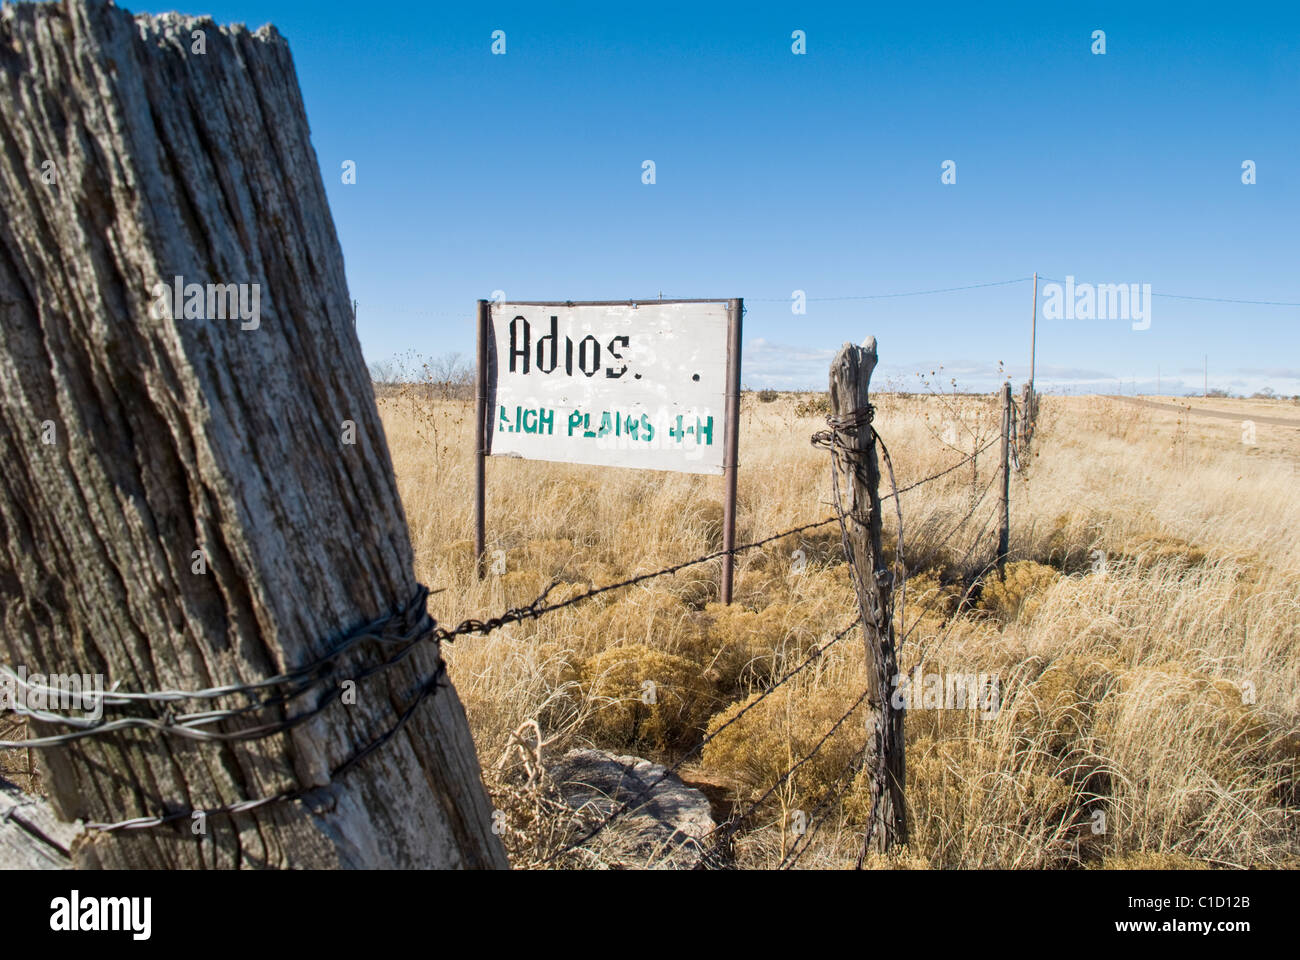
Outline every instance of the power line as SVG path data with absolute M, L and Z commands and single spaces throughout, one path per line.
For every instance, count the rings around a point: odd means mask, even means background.
M 1150 296 L 1192 301 L 1227 303 L 1251 305 L 1262 305 L 1300 307 L 1300 302 L 1258 300 L 1241 298 L 1211 297 L 1164 293 L 1152 291 Z M 1066 282 L 1057 278 L 1049 278 L 1044 276 L 1039 278 L 1060 284 Z M 1078 285 L 1081 282 L 1076 279 L 1074 284 Z
M 806 298 L 808 302 L 825 302 L 887 299 L 957 292 L 1034 281 L 1032 276 L 951 287 L 892 293 L 853 295 Z M 1231 297 L 1211 297 L 1157 292 L 1153 291 L 1150 296 L 1192 301 L 1291 307 L 1300 307 L 1300 301 L 1278 301 Z M 747 302 L 790 302 L 790 297 L 773 298 L 747 298 Z M 1058 283 L 1066 281 L 1039 274 L 1038 279 Z
M 989 287 L 1000 286 L 1030 281 L 1033 277 L 1023 277 L 1007 280 L 993 281 L 953 287 L 904 292 L 807 298 L 807 302 L 824 302 L 886 299 L 947 293 Z M 747 302 L 790 302 L 791 296 L 780 298 L 747 298 Z

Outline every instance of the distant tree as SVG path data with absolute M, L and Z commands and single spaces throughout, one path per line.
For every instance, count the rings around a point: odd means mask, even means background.
M 397 381 L 398 377 L 396 364 L 390 359 L 373 361 L 368 364 L 368 368 L 372 383 L 388 385 Z
M 434 391 L 444 399 L 467 399 L 472 395 L 475 382 L 475 371 L 459 352 L 451 352 L 432 358 L 425 366 L 426 375 Z

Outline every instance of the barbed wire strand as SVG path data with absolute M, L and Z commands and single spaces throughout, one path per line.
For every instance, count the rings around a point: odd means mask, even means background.
M 76 732 L 22 741 L 0 741 L 0 749 L 44 748 L 107 732 L 144 727 L 202 740 L 245 740 L 269 736 L 289 728 L 290 721 L 234 734 L 209 733 L 196 728 L 270 706 L 281 705 L 302 695 L 323 678 L 319 677 L 291 694 L 283 694 L 244 708 L 160 718 L 126 718 L 116 721 L 89 720 L 14 706 L 15 712 L 41 721 L 80 727 Z M 561 583 L 554 580 L 535 601 L 486 620 L 468 619 L 449 630 L 431 621 L 432 629 L 420 631 L 422 640 L 451 641 L 461 635 L 489 633 L 505 625 L 538 618 L 602 594 L 664 576 L 729 554 L 756 548 L 779 539 L 836 522 L 833 516 L 725 550 L 714 552 L 665 568 L 592 589 L 548 606 L 543 602 Z M 318 674 L 364 639 L 403 640 L 383 637 L 380 626 L 415 609 L 419 602 L 427 599 L 428 589 L 421 586 L 415 599 L 389 618 L 376 620 L 357 631 L 330 652 L 293 671 L 247 684 L 233 684 L 193 691 L 172 690 L 156 692 L 128 693 L 119 691 L 91 694 L 92 701 L 108 706 L 121 706 L 136 702 L 171 702 L 188 698 L 205 699 L 248 693 Z M 85 699 L 85 692 L 27 682 L 6 665 L 0 668 L 19 687 L 71 698 Z M 406 655 L 415 644 L 407 643 L 399 655 L 383 665 L 390 666 Z M 322 708 L 297 716 L 294 726 L 321 712 Z
M 1006 280 L 994 281 L 951 287 L 893 293 L 807 298 L 807 302 L 857 301 L 900 298 L 948 293 L 1027 282 L 1033 279 L 1031 276 Z M 747 298 L 745 302 L 774 302 L 791 303 L 792 297 L 776 298 Z
M 829 729 L 808 752 L 793 764 L 765 791 L 739 815 L 734 815 L 704 836 L 701 840 L 706 840 L 719 833 L 726 837 L 735 832 L 739 825 L 765 802 L 806 763 L 811 760 L 848 719 L 870 696 L 871 690 L 869 686 L 832 725 Z
M 942 547 L 969 521 L 992 488 L 998 477 L 996 471 L 994 475 L 979 494 L 967 512 L 947 534 L 936 544 L 930 549 L 937 550 Z M 937 590 L 934 596 L 913 622 L 913 627 L 904 631 L 902 636 L 898 643 L 898 652 L 900 656 L 904 645 L 915 627 L 936 604 L 943 594 Z M 969 559 L 974 547 L 987 524 L 988 520 L 972 542 L 972 546 L 959 562 L 958 567 L 962 566 Z
M 540 862 L 544 864 L 588 842 L 603 831 L 616 819 L 633 809 L 634 802 L 651 799 L 650 792 L 657 786 L 682 767 L 690 757 L 700 752 L 726 729 L 733 725 L 777 690 L 816 661 L 832 646 L 841 640 L 862 621 L 859 616 L 835 634 L 829 641 L 813 650 L 802 662 L 764 689 L 758 697 L 743 707 L 689 750 L 653 782 L 640 788 L 635 798 L 627 800 L 607 818 L 586 834 L 566 845 Z M 625 772 L 632 770 L 630 766 L 624 768 Z
M 978 455 L 989 449 L 992 445 L 998 442 L 1000 438 L 995 437 L 973 452 L 950 466 L 921 480 L 896 490 L 897 491 L 881 498 L 882 502 L 908 492 L 934 480 L 943 477 L 975 459 Z
M 832 783 L 837 785 L 843 780 L 843 785 L 831 792 L 809 813 L 807 822 L 812 830 L 805 829 L 805 833 L 795 841 L 777 866 L 777 870 L 792 869 L 811 846 L 812 842 L 824 821 L 820 814 L 842 798 L 847 791 L 852 788 L 854 781 L 865 765 L 866 757 L 870 744 L 864 744 L 862 748 L 850 756 L 848 763 L 843 767 Z M 799 846 L 803 842 L 802 850 Z
M 198 810 L 190 809 L 149 817 L 138 817 L 116 822 L 90 822 L 83 824 L 85 828 L 107 833 L 128 829 L 142 829 L 160 826 L 179 820 L 192 819 L 196 813 L 205 816 L 230 816 L 251 811 L 267 804 L 301 800 L 322 792 L 357 766 L 360 762 L 401 731 L 424 701 L 435 694 L 446 673 L 446 663 L 440 659 L 433 675 L 423 683 L 412 702 L 383 734 L 368 743 L 331 771 L 328 782 L 323 785 L 297 788 L 251 800 L 241 801 L 213 808 Z
M 446 641 L 471 633 L 486 634 L 508 624 L 541 617 L 612 590 L 633 585 L 838 521 L 847 546 L 847 532 L 839 499 L 837 470 L 831 467 L 838 515 L 796 527 L 749 543 L 589 590 L 548 606 L 543 601 L 559 583 L 554 581 L 533 603 L 485 620 L 467 619 L 451 630 L 439 627 L 427 614 L 402 637 L 386 637 L 383 628 L 427 604 L 428 589 L 421 585 L 414 599 L 396 612 L 354 631 L 327 653 L 294 670 L 257 681 L 189 691 L 169 690 L 149 692 L 99 691 L 91 695 L 104 705 L 123 706 L 142 701 L 168 703 L 188 699 L 213 699 L 233 695 L 246 695 L 275 686 L 297 682 L 297 689 L 237 709 L 173 716 L 170 711 L 162 718 L 130 717 L 108 722 L 93 722 L 69 733 L 20 741 L 0 741 L 0 748 L 27 749 L 62 745 L 83 737 L 132 728 L 146 728 L 202 740 L 252 740 L 283 733 L 317 715 L 338 699 L 342 686 L 336 686 L 310 710 L 275 723 L 234 731 L 207 731 L 198 728 L 258 710 L 286 704 L 332 676 L 338 659 L 366 639 L 405 642 L 394 657 L 358 672 L 351 680 L 365 679 L 401 661 L 423 640 Z M 300 799 L 322 788 L 313 786 L 199 811 L 192 810 L 111 823 L 91 823 L 87 827 L 105 831 L 156 826 L 202 812 L 205 816 L 248 812 L 266 804 Z M 708 743 L 822 655 L 862 620 L 861 615 L 683 756 L 656 781 L 642 789 L 638 801 Z M 332 771 L 330 781 L 344 775 L 403 728 L 423 700 L 434 694 L 446 667 L 439 655 L 437 671 L 392 727 Z M 869 406 L 862 416 L 885 455 L 890 477 L 899 525 L 896 565 L 903 563 L 903 537 L 900 495 L 951 472 L 989 447 L 993 441 L 947 469 L 899 490 L 887 448 L 870 423 L 872 410 Z M 741 822 L 816 753 L 869 694 L 867 690 L 808 753 L 796 763 L 735 822 Z M 11 681 L 44 694 L 86 696 L 85 692 L 29 683 L 6 666 L 0 668 Z M 631 799 L 589 833 L 547 859 L 551 859 L 590 840 L 631 807 Z M 72 723 L 79 719 L 16 707 L 16 713 L 46 722 Z M 829 416 L 833 437 L 842 427 Z

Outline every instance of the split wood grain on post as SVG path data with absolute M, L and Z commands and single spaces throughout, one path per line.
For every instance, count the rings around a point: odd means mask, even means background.
M 354 328 L 342 260 L 287 43 L 272 26 L 253 31 L 173 14 L 139 17 L 99 0 L 6 7 L 0 17 L 0 289 L 0 631 L 5 661 L 47 671 L 94 673 L 138 691 L 257 681 L 311 661 L 352 628 L 397 610 L 417 594 L 410 540 L 373 394 Z M 463 708 L 447 682 L 398 734 L 338 783 L 329 773 L 389 727 L 439 667 L 438 645 L 427 642 L 401 663 L 360 685 L 354 705 L 336 704 L 290 732 L 244 743 L 200 743 L 151 733 L 116 733 L 42 751 L 45 787 L 60 819 L 111 822 L 135 816 L 212 808 L 304 787 L 320 787 L 317 802 L 272 804 L 194 829 L 189 821 L 154 829 L 82 834 L 71 846 L 72 861 L 82 867 L 504 867 Z M 257 318 L 198 319 L 158 310 L 155 284 L 238 284 L 257 291 Z M 361 646 L 342 665 L 360 670 L 384 654 Z M 206 34 L 206 52 L 193 53 L 194 31 Z
M 904 796 L 905 768 L 903 712 L 892 705 L 892 693 L 898 670 L 892 619 L 891 576 L 881 546 L 880 469 L 870 417 L 869 385 L 877 360 L 875 337 L 869 337 L 861 347 L 846 343 L 830 365 L 829 383 L 832 427 L 834 431 L 832 470 L 849 481 L 839 490 L 846 553 L 859 603 L 865 648 L 868 690 L 866 763 L 870 776 L 871 832 L 867 840 L 874 850 L 887 851 L 907 841 L 907 820 Z

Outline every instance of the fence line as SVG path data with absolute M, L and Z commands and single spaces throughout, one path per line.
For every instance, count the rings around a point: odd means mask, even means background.
M 437 627 L 435 620 L 409 629 L 397 638 L 384 636 L 384 628 L 396 619 L 422 607 L 430 591 L 422 585 L 412 600 L 392 616 L 378 619 L 353 632 L 329 652 L 295 670 L 253 682 L 192 690 L 168 690 L 149 692 L 107 691 L 97 694 L 29 682 L 6 665 L 0 665 L 0 672 L 17 688 L 58 696 L 84 698 L 91 695 L 104 707 L 124 706 L 140 702 L 170 703 L 190 699 L 214 699 L 234 695 L 244 695 L 325 673 L 330 676 L 338 659 L 365 640 L 404 643 L 398 655 L 360 675 L 350 674 L 348 679 L 364 679 L 397 662 L 419 643 L 428 639 L 451 642 L 459 636 L 474 634 L 485 635 L 505 625 L 538 618 L 599 595 L 670 574 L 722 557 L 729 551 L 715 551 L 677 564 L 590 589 L 547 606 L 544 601 L 561 583 L 554 580 L 533 603 L 507 610 L 486 620 L 466 619 L 451 629 Z M 289 729 L 293 722 L 271 728 L 253 728 L 233 734 L 203 733 L 198 729 L 257 710 L 286 705 L 309 691 L 321 679 L 317 678 L 293 691 L 237 709 L 151 718 L 126 718 L 121 721 L 91 721 L 15 706 L 13 712 L 39 721 L 82 727 L 81 732 L 20 741 L 0 741 L 0 749 L 37 748 L 60 745 L 87 736 L 140 726 L 196 739 L 229 740 L 256 739 Z M 838 515 L 796 526 L 732 548 L 734 552 L 748 551 L 789 536 L 838 522 Z M 915 489 L 964 465 L 996 441 L 992 441 L 944 470 L 881 498 L 882 502 Z M 301 719 L 316 715 L 318 709 Z
M 830 738 L 864 702 L 871 693 L 869 686 L 836 721 L 808 752 L 792 763 L 774 783 L 739 815 L 734 815 L 704 838 L 708 839 L 719 832 L 725 841 L 743 822 L 793 776 L 795 772 L 817 754 Z M 852 771 L 844 786 L 823 800 L 814 810 L 809 822 L 814 830 L 805 843 L 803 849 L 796 854 L 797 840 L 778 866 L 778 869 L 790 869 L 810 847 L 821 822 L 818 818 L 821 811 L 844 794 L 851 786 L 858 770 L 853 769 L 865 758 L 870 742 L 851 756 L 845 771 Z M 1001 438 L 996 438 L 954 465 L 902 490 L 898 489 L 894 480 L 892 462 L 883 440 L 870 424 L 872 418 L 869 410 L 865 416 L 858 419 L 863 422 L 854 425 L 866 425 L 871 430 L 874 442 L 880 446 L 888 467 L 891 483 L 895 488 L 890 495 L 898 504 L 898 495 L 944 475 L 976 457 Z M 898 583 L 900 602 L 897 608 L 905 613 L 905 585 L 903 522 L 900 510 L 898 517 L 898 549 L 895 560 L 895 568 L 902 567 L 904 576 Z M 940 544 L 946 543 L 970 518 L 999 477 L 997 471 L 980 494 L 971 508 L 943 539 Z M 864 833 L 863 843 L 857 859 L 857 867 L 862 866 L 878 813 L 873 804 Z M 815 445 L 828 446 L 834 443 L 833 430 L 815 435 L 813 441 Z M 835 500 L 837 512 L 842 524 L 844 515 L 836 482 L 835 487 Z M 988 524 L 987 520 L 963 560 L 964 565 Z M 847 426 L 828 416 L 827 421 L 833 428 Z M 892 603 L 886 617 L 892 622 L 895 609 Z M 913 628 L 922 621 L 924 612 L 914 620 Z M 980 576 L 988 572 L 993 562 L 981 569 Z M 898 645 L 898 652 L 902 650 L 902 639 Z M 845 778 L 842 771 L 836 781 Z M 910 630 L 902 636 L 904 641 Z M 881 502 L 888 498 L 882 497 Z
M 539 864 L 546 864 L 592 840 L 617 819 L 634 810 L 638 801 L 650 799 L 653 789 L 683 766 L 686 760 L 698 753 L 724 730 L 735 723 L 842 638 L 862 621 L 860 615 L 800 664 L 766 689 L 758 698 L 749 703 L 696 745 L 652 782 L 638 788 L 635 796 L 626 800 L 597 826 L 541 860 Z M 734 815 L 697 842 L 717 838 L 721 842 L 727 842 L 739 826 L 803 765 L 816 754 L 829 739 L 862 704 L 869 694 L 869 689 L 863 692 L 848 710 L 837 720 L 808 753 L 795 760 L 770 788 L 738 815 Z M 880 502 L 892 497 L 897 504 L 900 495 L 941 477 L 970 461 L 996 442 L 997 437 L 952 466 L 904 488 L 897 488 Z M 998 478 L 995 474 L 970 510 L 941 541 L 942 546 L 971 516 Z M 903 561 L 901 512 L 899 518 L 899 550 L 896 556 L 898 564 Z M 892 463 L 881 439 L 876 435 L 890 468 L 891 484 L 893 479 Z M 824 441 L 820 434 L 813 439 L 815 444 L 822 445 Z M 905 596 L 905 578 L 900 583 L 900 594 Z M 837 516 L 831 520 L 840 520 L 842 516 L 837 499 Z M 866 746 L 857 755 L 865 755 Z
M 257 681 L 198 689 L 133 692 L 114 690 L 89 695 L 106 709 L 158 703 L 164 707 L 163 716 L 88 721 L 13 704 L 14 713 L 37 721 L 74 727 L 68 732 L 18 741 L 0 740 L 0 749 L 45 749 L 64 746 L 83 738 L 138 728 L 197 740 L 244 742 L 288 732 L 341 700 L 341 682 L 328 687 L 311 708 L 280 721 L 232 731 L 206 729 L 217 724 L 274 707 L 283 707 L 341 677 L 338 660 L 367 640 L 398 647 L 390 658 L 346 675 L 347 681 L 363 680 L 389 669 L 425 642 L 451 642 L 461 635 L 486 635 L 509 624 L 536 619 L 600 595 L 668 575 L 724 556 L 725 549 L 591 589 L 548 605 L 545 600 L 560 583 L 553 581 L 535 601 L 484 620 L 467 619 L 450 629 L 440 627 L 427 612 L 428 589 L 421 585 L 413 598 L 393 613 L 356 629 L 322 655 L 299 668 Z M 585 845 L 640 804 L 659 785 L 726 730 L 811 665 L 862 621 L 861 613 L 850 622 L 664 770 L 656 780 L 640 788 L 596 826 L 539 862 L 544 864 Z M 151 828 L 200 816 L 235 816 L 272 803 L 306 801 L 321 794 L 322 786 L 289 790 L 208 809 L 186 809 L 83 826 L 102 832 Z M 1001 438 L 995 438 L 952 465 L 899 489 L 887 448 L 865 413 L 863 421 L 884 453 L 892 490 L 879 501 L 894 500 L 899 527 L 895 566 L 900 609 L 905 618 L 906 574 L 901 496 L 949 474 L 977 457 Z M 728 842 L 741 825 L 824 746 L 870 695 L 869 686 L 806 753 L 796 759 L 766 791 L 699 841 Z M 421 704 L 443 685 L 447 666 L 439 654 L 433 674 L 421 683 L 415 697 L 391 726 L 331 771 L 329 783 L 335 782 L 398 734 Z M 800 848 L 798 839 L 782 860 L 781 868 L 792 868 L 810 847 L 821 822 L 820 813 L 849 789 L 858 771 L 853 769 L 866 755 L 869 743 L 851 757 L 846 786 L 825 798 L 814 811 L 813 830 Z M 230 696 L 250 697 L 277 686 L 289 689 L 235 708 L 175 714 L 171 705 L 186 700 L 215 700 Z M 736 546 L 732 552 L 747 551 L 795 534 L 845 521 L 836 481 L 835 515 Z M 14 687 L 46 695 L 86 697 L 86 692 L 30 682 L 2 664 L 0 670 Z M 941 548 L 971 519 L 999 476 L 995 473 L 968 510 L 937 544 Z M 834 428 L 846 426 L 827 417 L 831 430 L 814 435 L 814 445 L 834 446 Z M 901 634 L 898 651 L 937 600 L 937 595 Z M 989 524 L 985 520 L 959 565 L 966 564 Z M 863 861 L 872 830 L 870 821 L 858 865 Z M 896 609 L 891 596 L 887 622 L 892 622 Z M 1034 403 L 1017 412 L 1032 417 Z M 983 577 L 993 565 L 989 562 L 976 577 Z

